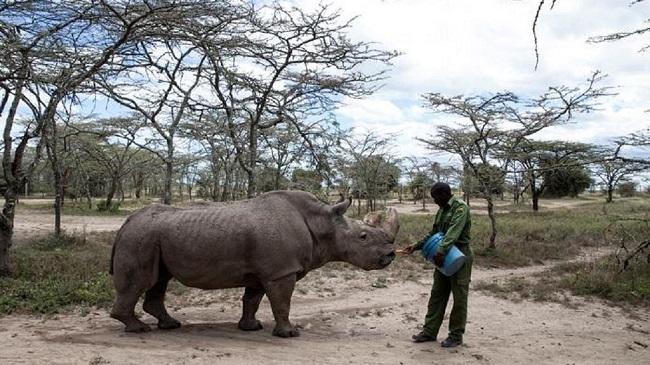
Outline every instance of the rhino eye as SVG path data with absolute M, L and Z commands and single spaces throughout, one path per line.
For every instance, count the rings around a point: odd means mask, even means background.
M 361 232 L 360 237 L 361 239 L 365 240 L 367 237 L 367 233 L 365 232 Z

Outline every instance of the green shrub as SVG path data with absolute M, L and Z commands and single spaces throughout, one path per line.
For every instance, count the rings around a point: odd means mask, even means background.
M 108 242 L 104 245 L 89 242 L 84 238 L 68 235 L 63 235 L 59 237 L 49 236 L 32 242 L 28 242 L 17 246 L 11 252 L 12 276 L 0 278 L 0 314 L 27 312 L 46 314 L 56 313 L 66 308 L 77 306 L 88 306 L 104 307 L 110 304 L 114 296 L 114 292 L 108 269 L 110 258 L 110 246 Z
M 97 203 L 97 209 L 99 212 L 103 212 L 118 213 L 120 209 L 120 203 L 115 201 L 112 202 L 110 206 L 109 207 L 106 200 L 102 200 Z

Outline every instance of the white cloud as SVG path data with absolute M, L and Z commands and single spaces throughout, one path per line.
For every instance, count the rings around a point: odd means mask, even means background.
M 532 24 L 539 1 L 477 0 L 352 0 L 331 1 L 333 8 L 340 8 L 345 19 L 358 15 L 350 35 L 354 40 L 375 41 L 384 49 L 404 52 L 396 61 L 388 79 L 380 91 L 363 101 L 351 101 L 337 113 L 344 126 L 353 126 L 358 130 L 371 130 L 389 133 L 400 131 L 399 150 L 406 155 L 429 153 L 412 138 L 435 133 L 435 126 L 449 119 L 423 108 L 422 93 L 437 92 L 447 95 L 490 93 L 508 90 L 523 96 L 535 97 L 542 94 L 551 86 L 576 86 L 584 84 L 593 71 L 600 70 L 609 76 L 602 85 L 616 86 L 617 95 L 602 100 L 601 111 L 575 117 L 574 123 L 540 133 L 540 138 L 572 140 L 599 143 L 650 126 L 649 117 L 644 111 L 650 108 L 650 54 L 639 52 L 650 40 L 646 35 L 611 43 L 587 44 L 587 38 L 619 31 L 637 29 L 644 25 L 650 6 L 647 2 L 628 7 L 629 2 L 578 0 L 558 0 L 553 10 L 546 4 L 539 19 L 538 32 L 540 59 L 539 68 L 535 70 L 535 56 Z M 299 1 L 301 7 L 315 6 L 319 1 Z

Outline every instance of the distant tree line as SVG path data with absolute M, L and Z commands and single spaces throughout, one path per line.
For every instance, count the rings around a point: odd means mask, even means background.
M 202 1 L 66 0 L 25 0 L 0 3 L 0 114 L 3 124 L 1 185 L 4 202 L 0 218 L 0 273 L 8 273 L 7 253 L 12 241 L 16 203 L 21 195 L 44 194 L 55 199 L 55 233 L 60 235 L 62 207 L 71 199 L 92 207 L 98 197 L 102 199 L 96 208 L 111 210 L 125 198 L 154 197 L 169 205 L 173 197 L 228 201 L 252 197 L 266 191 L 280 189 L 307 189 L 326 199 L 330 191 L 355 197 L 358 209 L 375 210 L 389 197 L 406 194 L 425 206 L 430 185 L 440 179 L 459 187 L 465 196 L 487 199 L 489 216 L 494 219 L 493 200 L 509 190 L 516 197 L 531 195 L 535 211 L 542 194 L 579 194 L 595 173 L 612 190 L 648 165 L 625 156 L 628 146 L 648 147 L 648 133 L 623 137 L 611 148 L 534 140 L 534 134 L 546 127 L 567 123 L 573 115 L 591 110 L 597 100 L 610 94 L 610 88 L 599 86 L 603 76 L 597 71 L 580 87 L 555 87 L 535 100 L 525 100 L 511 92 L 449 97 L 433 92 L 423 96 L 433 110 L 462 118 L 458 127 L 445 126 L 420 141 L 435 151 L 455 155 L 457 160 L 446 167 L 427 156 L 395 156 L 394 136 L 373 133 L 358 134 L 342 128 L 332 114 L 344 97 L 360 98 L 373 94 L 387 75 L 398 52 L 379 49 L 374 43 L 348 38 L 354 19 L 344 19 L 338 11 L 324 4 L 309 11 L 273 1 L 252 2 L 241 0 Z M 504 122 L 517 127 L 505 129 Z

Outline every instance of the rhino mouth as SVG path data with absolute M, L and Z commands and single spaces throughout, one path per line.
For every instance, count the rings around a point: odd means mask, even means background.
M 390 253 L 384 255 L 380 258 L 380 262 L 379 263 L 382 268 L 387 266 L 395 259 L 396 255 L 394 252 L 390 252 Z

